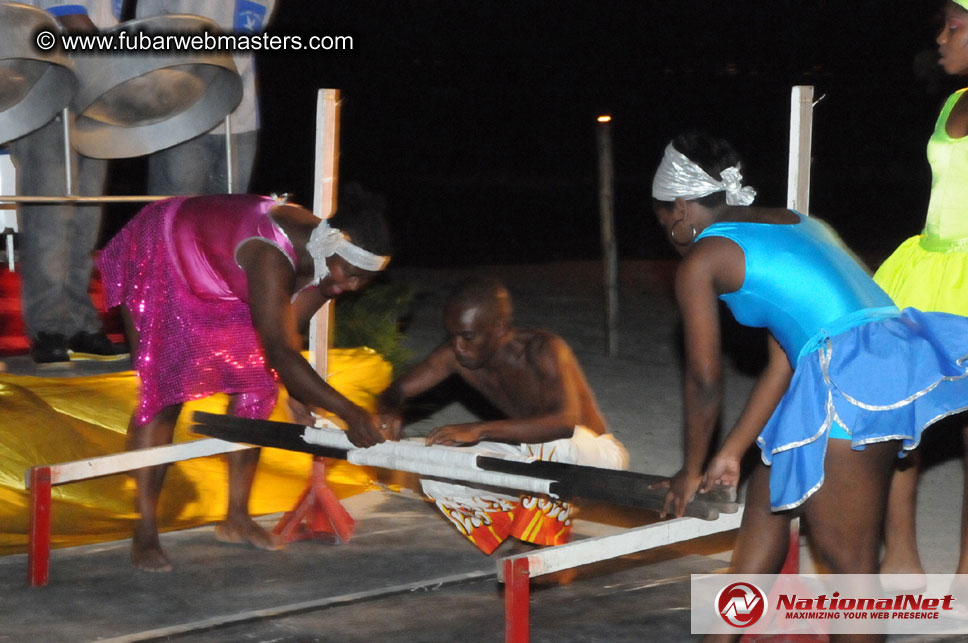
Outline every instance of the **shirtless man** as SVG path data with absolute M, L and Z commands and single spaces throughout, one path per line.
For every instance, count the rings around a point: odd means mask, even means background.
M 378 399 L 378 408 L 390 439 L 399 439 L 402 433 L 401 409 L 405 400 L 430 389 L 451 376 L 458 375 L 507 417 L 497 421 L 480 421 L 437 427 L 425 438 L 428 445 L 468 446 L 482 452 L 523 455 L 545 460 L 618 469 L 628 468 L 628 452 L 610 433 L 574 354 L 561 337 L 546 331 L 515 328 L 512 324 L 512 306 L 509 292 L 495 279 L 476 278 L 463 282 L 447 300 L 443 322 L 449 338 L 405 376 L 395 381 Z M 509 536 L 540 545 L 558 544 L 569 540 L 571 505 L 538 498 L 518 498 L 449 483 L 422 480 L 423 490 L 464 535 L 488 555 Z

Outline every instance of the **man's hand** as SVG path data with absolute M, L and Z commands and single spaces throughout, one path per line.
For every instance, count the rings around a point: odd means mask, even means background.
M 482 425 L 479 423 L 466 423 L 468 424 L 448 425 L 436 428 L 429 433 L 426 438 L 426 446 L 437 444 L 450 446 L 467 445 L 474 444 L 480 441 L 481 437 Z
M 301 424 L 305 426 L 314 426 L 316 419 L 310 407 L 289 396 L 287 399 L 290 421 L 296 424 Z
M 341 418 L 347 423 L 347 437 L 355 446 L 363 448 L 370 447 L 382 442 L 386 439 L 381 431 L 380 424 L 378 417 L 360 408 L 360 409 L 347 417 Z
M 675 474 L 668 483 L 668 490 L 660 516 L 663 518 L 671 514 L 677 517 L 682 517 L 688 504 L 694 497 L 703 479 L 701 474 L 691 474 L 683 469 Z
M 718 485 L 733 487 L 737 487 L 740 476 L 740 458 L 724 455 L 721 451 L 711 460 L 704 477 L 701 489 L 701 493 L 706 493 Z
M 401 414 L 392 412 L 384 412 L 378 414 L 381 430 L 386 439 L 394 441 L 399 441 L 403 433 L 403 419 Z

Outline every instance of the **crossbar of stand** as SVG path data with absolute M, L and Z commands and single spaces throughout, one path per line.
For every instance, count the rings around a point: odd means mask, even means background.
M 52 504 L 51 495 L 53 486 L 130 471 L 148 466 L 164 464 L 251 448 L 247 446 L 215 439 L 205 439 L 124 452 L 82 460 L 50 465 L 36 466 L 28 470 L 25 477 L 25 484 L 30 490 L 30 510 L 28 536 L 28 584 L 32 587 L 47 585 L 49 578 Z
M 741 525 L 743 507 L 737 513 L 720 515 L 717 520 L 707 521 L 691 518 L 679 518 L 632 529 L 613 535 L 587 539 L 505 558 L 498 562 L 498 579 L 505 583 L 505 623 L 506 643 L 527 643 L 530 639 L 529 622 L 530 578 L 548 574 L 704 536 L 736 529 Z

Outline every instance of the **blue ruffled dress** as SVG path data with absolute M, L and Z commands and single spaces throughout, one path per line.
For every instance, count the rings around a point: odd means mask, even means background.
M 720 296 L 741 325 L 768 328 L 795 367 L 790 386 L 757 440 L 765 464 L 771 466 L 770 481 L 771 506 L 776 512 L 799 506 L 823 484 L 826 447 L 832 428 L 838 436 L 849 436 L 854 450 L 879 441 L 902 440 L 902 452 L 918 446 L 922 431 L 937 420 L 968 408 L 968 317 L 941 313 L 924 313 L 915 309 L 898 310 L 828 227 L 819 220 L 798 214 L 800 222 L 788 225 L 725 221 L 708 226 L 696 239 L 717 235 L 732 240 L 743 249 L 747 266 L 742 288 Z

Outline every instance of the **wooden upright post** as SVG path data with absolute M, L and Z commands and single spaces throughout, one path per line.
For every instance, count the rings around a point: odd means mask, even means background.
M 597 139 L 599 174 L 599 205 L 602 251 L 603 249 L 604 275 L 606 335 L 607 356 L 614 357 L 618 352 L 618 256 L 614 226 L 614 177 L 612 143 L 610 129 L 611 116 L 602 115 L 598 117 Z
M 324 458 L 314 457 L 312 469 L 307 487 L 291 512 L 287 512 L 275 528 L 275 532 L 284 536 L 286 542 L 310 538 L 337 543 L 348 541 L 356 524 L 326 483 Z M 325 219 L 333 215 L 336 209 L 339 147 L 340 91 L 335 89 L 320 89 L 317 96 L 314 192 L 313 212 L 317 217 Z M 328 352 L 332 342 L 334 311 L 330 300 L 311 319 L 309 332 L 310 362 L 324 380 L 328 378 Z
M 787 207 L 805 215 L 809 214 L 809 201 L 813 103 L 814 86 L 794 86 L 791 93 L 791 114 L 790 123 Z M 783 573 L 799 573 L 799 518 L 791 521 L 790 543 L 786 560 L 781 571 Z
M 809 198 L 812 126 L 813 100 L 814 90 L 813 86 L 794 86 L 791 95 L 791 114 L 789 143 L 787 207 L 805 215 L 809 214 Z
M 316 217 L 329 218 L 336 211 L 339 146 L 340 94 L 338 89 L 320 89 L 318 93 L 316 125 L 316 143 L 314 199 L 313 210 Z M 311 320 L 309 332 L 310 360 L 316 370 L 326 379 L 328 372 L 328 351 L 332 341 L 332 324 L 333 310 L 331 302 L 327 302 Z

